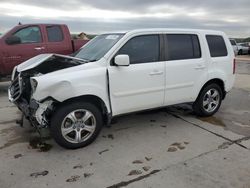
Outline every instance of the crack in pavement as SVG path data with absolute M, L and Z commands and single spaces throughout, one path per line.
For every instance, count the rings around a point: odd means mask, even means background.
M 172 164 L 164 168 L 160 169 L 154 170 L 149 173 L 127 181 L 123 181 L 112 185 L 105 188 L 117 188 L 126 187 L 128 185 L 150 177 L 152 175 L 154 175 L 162 171 L 165 171 L 172 167 L 180 165 L 180 164 L 187 165 L 186 163 L 199 158 L 207 155 L 214 152 L 219 151 L 224 149 L 222 148 L 218 148 L 200 154 L 191 158 L 185 160 L 174 164 Z M 250 139 L 250 137 L 246 137 L 237 140 L 233 142 L 235 142 L 239 140 L 241 141 L 248 140 Z M 235 144 L 231 142 L 231 144 L 229 145 Z M 245 148 L 244 146 L 243 148 Z
M 123 181 L 119 183 L 106 187 L 108 188 L 116 188 L 125 187 L 130 184 L 141 180 L 149 177 L 152 175 L 157 173 L 161 171 L 161 169 L 157 169 L 159 170 L 154 170 L 149 173 L 138 177 L 130 180 L 128 181 Z
M 154 170 L 149 173 L 127 181 L 122 181 L 113 185 L 106 187 L 109 188 L 118 188 L 125 187 L 128 185 L 150 177 L 152 175 L 154 175 L 162 171 L 165 171 L 174 166 L 181 165 L 179 164 L 184 164 L 184 165 L 188 162 L 198 158 L 202 157 L 211 153 L 214 152 L 225 149 L 227 148 L 222 147 L 218 147 L 218 148 L 213 150 L 202 153 L 196 156 L 186 160 L 173 164 L 161 169 L 155 170 Z M 171 115 L 176 118 L 181 119 L 181 120 L 206 131 L 227 141 L 228 142 L 222 143 L 225 144 L 223 145 L 228 144 L 228 147 L 234 144 L 235 144 L 241 147 L 242 148 L 249 150 L 248 148 L 241 144 L 239 144 L 243 141 L 249 140 L 250 138 L 250 136 L 248 137 L 241 138 L 236 140 L 232 140 L 226 137 L 215 132 L 209 130 L 199 125 L 189 121 L 171 112 L 166 112 L 170 115 Z
M 154 175 L 162 171 L 165 171 L 172 167 L 177 166 L 181 164 L 185 164 L 184 165 L 188 162 L 198 158 L 209 154 L 213 152 L 215 152 L 221 150 L 221 149 L 217 148 L 219 149 L 216 149 L 205 152 L 193 157 L 183 161 L 173 164 L 170 165 L 164 168 L 160 169 L 154 170 L 147 174 L 139 176 L 139 177 L 126 181 L 123 181 L 112 185 L 105 188 L 117 188 L 126 187 L 126 186 L 135 182 L 137 182 L 144 179 L 148 178 L 152 175 Z
M 204 130 L 218 137 L 222 138 L 227 141 L 231 143 L 232 144 L 230 145 L 235 144 L 243 148 L 248 150 L 248 148 L 241 144 L 240 145 L 240 141 L 239 140 L 243 139 L 243 140 L 248 138 L 249 137 L 245 137 L 237 140 L 231 140 L 231 139 L 217 133 L 209 130 L 203 127 L 198 124 L 191 122 L 187 120 L 182 117 L 171 112 L 166 112 L 170 115 L 171 115 L 176 118 L 183 120 L 183 121 L 188 123 L 199 128 Z M 249 138 L 250 140 L 250 137 Z

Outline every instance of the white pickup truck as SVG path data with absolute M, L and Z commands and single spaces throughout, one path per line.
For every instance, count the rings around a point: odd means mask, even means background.
M 9 100 L 16 104 L 33 126 L 40 128 L 49 127 L 53 136 L 57 143 L 66 148 L 74 149 L 86 146 L 95 140 L 103 125 L 108 125 L 114 116 L 181 103 L 193 103 L 194 112 L 201 116 L 210 116 L 217 112 L 226 95 L 233 87 L 235 75 L 235 68 L 234 53 L 229 40 L 224 33 L 215 31 L 177 29 L 145 29 L 132 31 L 125 33 L 115 33 L 101 35 L 92 40 L 73 57 L 54 54 L 45 54 L 37 56 L 15 67 L 12 76 L 12 82 L 9 88 Z

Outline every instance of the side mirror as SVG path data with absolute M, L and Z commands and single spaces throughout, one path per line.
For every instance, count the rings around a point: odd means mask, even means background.
M 128 55 L 117 55 L 115 58 L 115 62 L 114 63 L 118 66 L 129 66 L 130 64 L 130 59 Z
M 10 45 L 19 44 L 21 43 L 21 39 L 19 37 L 15 36 L 12 36 L 8 37 L 5 41 L 6 43 Z

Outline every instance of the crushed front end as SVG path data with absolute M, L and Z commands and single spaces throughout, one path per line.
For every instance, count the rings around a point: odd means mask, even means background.
M 11 84 L 8 90 L 9 100 L 16 105 L 26 118 L 30 121 L 32 126 L 34 126 L 38 128 L 44 128 L 48 126 L 49 124 L 49 117 L 53 109 L 53 105 L 54 101 L 53 99 L 49 99 L 42 101 L 36 101 L 36 100 L 32 98 L 33 92 L 36 86 L 35 85 L 36 83 L 30 78 L 35 75 L 30 72 L 22 72 L 20 73 L 15 69 L 14 68 Z
M 46 75 L 46 74 L 81 65 L 86 62 L 83 60 L 69 56 L 65 56 L 56 54 L 41 54 L 30 59 L 14 68 L 11 79 L 11 84 L 8 90 L 9 100 L 17 106 L 21 110 L 24 115 L 31 123 L 34 126 L 41 128 L 47 127 L 49 124 L 50 117 L 57 101 L 49 96 L 44 96 L 43 99 L 35 100 L 34 94 L 42 91 L 36 91 L 39 84 L 36 79 L 40 78 Z M 47 80 L 49 86 L 50 80 Z

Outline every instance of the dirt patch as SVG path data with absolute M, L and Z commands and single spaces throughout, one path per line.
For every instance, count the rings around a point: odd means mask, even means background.
M 105 135 L 101 136 L 104 138 L 108 138 L 113 140 L 114 138 L 113 134 L 108 134 L 107 136 Z
M 110 134 L 106 137 L 113 140 L 114 138 L 113 134 Z
M 27 141 L 22 137 L 18 137 L 13 139 L 8 140 L 8 142 L 4 144 L 4 145 L 0 147 L 0 150 L 4 149 L 16 144 L 22 143 L 26 143 Z
M 170 152 L 176 152 L 177 150 L 177 148 L 172 146 L 170 147 L 169 147 L 167 151 Z
M 135 164 L 143 164 L 143 161 L 141 160 L 136 160 L 131 163 Z
M 201 117 L 197 118 L 200 119 L 200 120 L 211 124 L 216 125 L 223 127 L 226 127 L 225 123 L 221 119 L 214 116 L 210 116 L 212 117 Z
M 22 154 L 18 154 L 14 156 L 15 159 L 19 158 L 23 156 Z
M 80 176 L 78 175 L 73 175 L 75 176 L 71 176 L 68 180 L 67 178 L 66 182 L 70 182 L 69 183 L 78 181 L 80 178 Z
M 18 121 L 16 120 L 10 120 L 8 121 L 4 121 L 0 122 L 0 124 L 7 124 L 16 123 Z M 0 133 L 1 135 L 2 130 Z M 6 108 L 5 106 L 4 108 Z
M 234 143 L 228 142 L 224 142 L 222 145 L 218 146 L 218 149 L 226 149 L 231 145 Z
M 131 170 L 128 175 L 129 176 L 139 175 L 143 173 L 142 172 L 141 170 Z
M 149 166 L 145 166 L 141 168 L 146 172 L 150 170 L 152 168 Z
M 45 139 L 47 138 L 35 137 L 31 139 L 29 143 L 29 144 L 32 149 L 36 149 L 41 152 L 46 152 L 50 150 L 53 146 L 50 144 L 45 143 L 44 140 Z
M 87 178 L 93 175 L 93 173 L 84 173 L 84 178 Z
M 77 165 L 72 168 L 74 169 L 82 169 L 84 167 L 81 165 Z
M 146 157 L 144 158 L 148 161 L 151 161 L 152 159 L 152 157 Z
M 45 170 L 46 171 L 37 172 L 30 174 L 31 177 L 35 177 L 36 178 L 40 176 L 44 176 L 48 175 L 49 172 Z
M 175 152 L 179 149 L 180 150 L 184 150 L 186 147 L 183 145 L 187 145 L 190 143 L 188 142 L 184 142 L 182 143 L 176 142 L 172 144 L 171 144 L 167 151 L 170 152 Z

